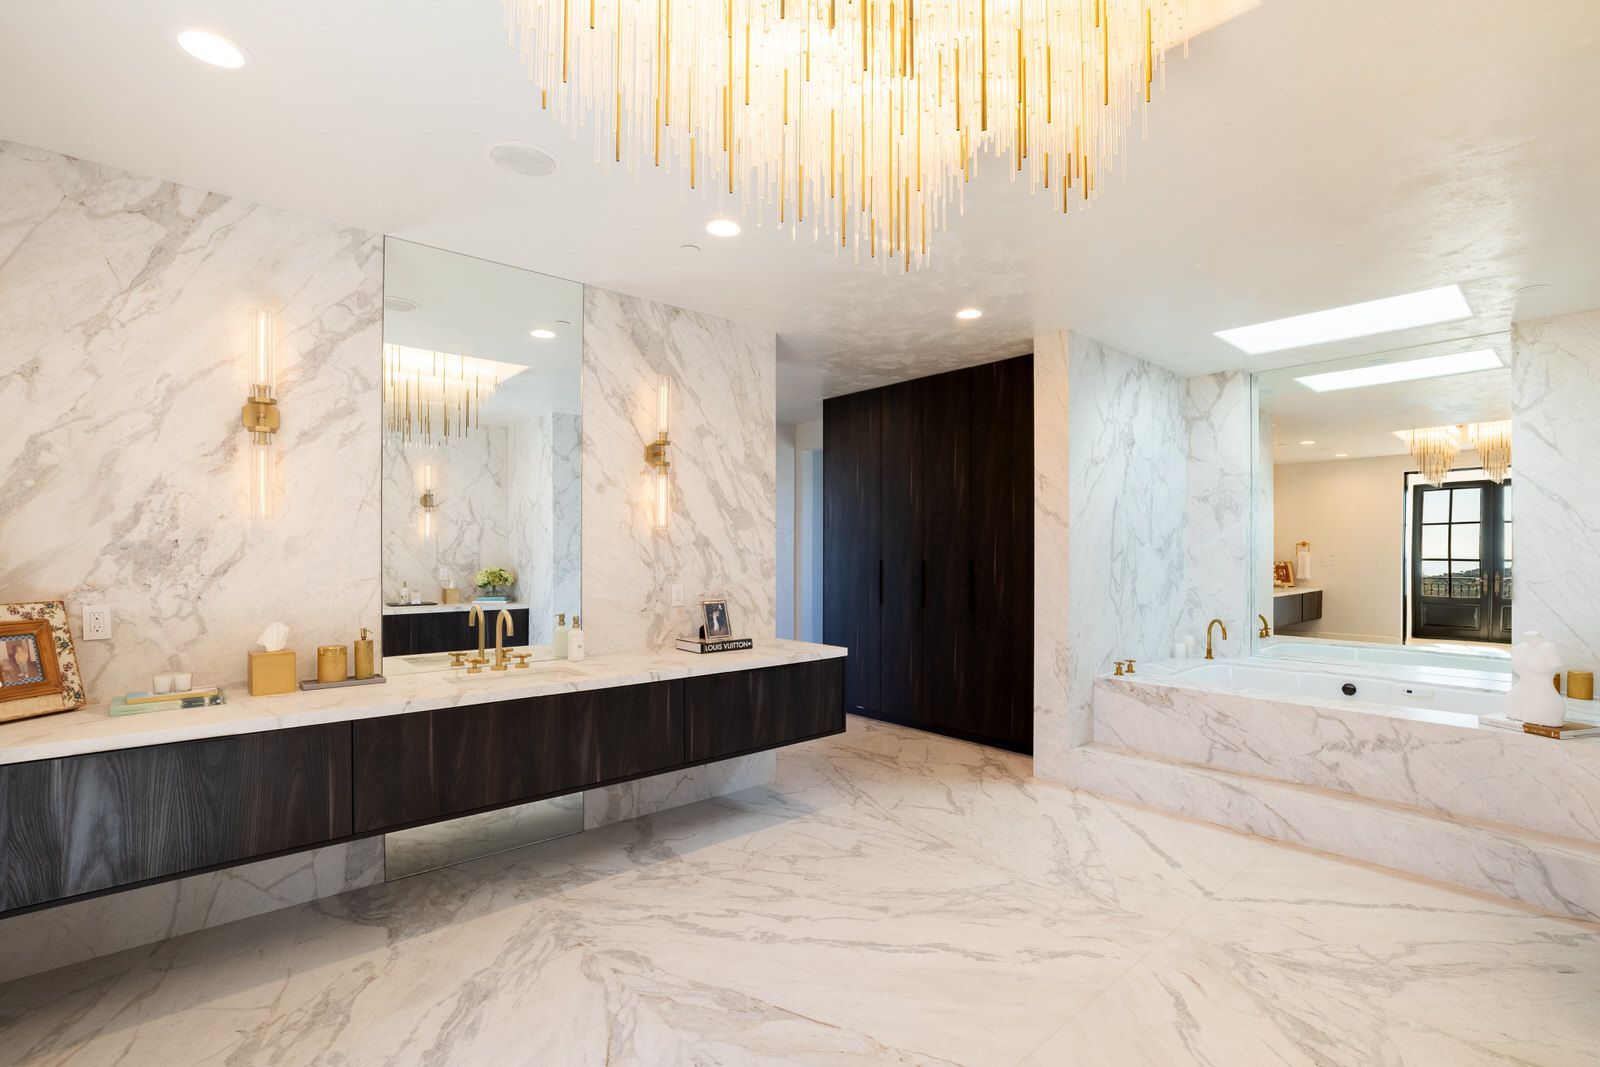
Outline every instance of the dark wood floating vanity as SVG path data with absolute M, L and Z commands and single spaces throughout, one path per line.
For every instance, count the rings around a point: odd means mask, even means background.
M 842 653 L 776 665 L 719 670 L 701 663 L 683 677 L 620 686 L 590 679 L 591 688 L 499 700 L 492 689 L 474 689 L 468 702 L 425 710 L 375 714 L 299 727 L 261 728 L 258 718 L 232 734 L 0 764 L 0 915 L 83 896 L 647 776 L 840 733 L 845 725 Z

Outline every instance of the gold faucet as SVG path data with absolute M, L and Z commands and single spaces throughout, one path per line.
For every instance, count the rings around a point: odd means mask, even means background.
M 1212 639 L 1213 628 L 1220 628 L 1223 641 L 1229 640 L 1225 623 L 1217 618 L 1213 618 L 1208 624 L 1206 632 L 1206 648 L 1205 659 L 1210 660 L 1214 659 Z
M 508 610 L 503 609 L 498 613 L 496 625 L 496 639 L 495 662 L 490 670 L 497 671 L 505 671 L 507 667 L 507 653 L 503 644 L 504 635 L 515 636 L 513 619 Z
M 1258 631 L 1258 637 L 1265 638 L 1272 636 L 1272 632 L 1269 624 L 1264 615 L 1258 613 L 1258 618 L 1260 622 L 1260 627 Z
M 487 662 L 486 649 L 486 621 L 484 613 L 480 604 L 474 601 L 469 612 L 468 624 L 469 628 L 476 626 L 478 633 L 478 656 L 471 660 L 472 665 L 469 669 L 468 673 L 479 673 L 483 664 Z

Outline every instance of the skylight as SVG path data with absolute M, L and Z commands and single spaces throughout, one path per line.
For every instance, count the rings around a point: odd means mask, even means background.
M 1371 365 L 1298 377 L 1297 382 L 1318 393 L 1426 379 L 1500 368 L 1503 364 L 1495 351 L 1484 349 L 1401 362 Z
M 1256 355 L 1362 337 L 1471 318 L 1472 313 L 1458 285 L 1437 288 L 1216 332 L 1215 336 L 1250 355 Z

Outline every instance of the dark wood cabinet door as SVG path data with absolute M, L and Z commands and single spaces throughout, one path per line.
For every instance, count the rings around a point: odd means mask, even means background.
M 683 765 L 684 742 L 680 715 L 673 702 L 669 682 L 640 686 L 626 686 L 360 721 L 354 724 L 355 766 L 354 829 L 360 834 L 546 797 Z
M 306 847 L 350 834 L 351 727 L 347 722 L 0 766 L 0 911 L 211 867 L 266 854 Z
M 849 649 L 845 670 L 845 700 L 852 709 L 874 714 L 880 706 L 881 624 L 883 565 L 881 538 L 881 489 L 882 409 L 879 391 L 830 399 L 824 403 L 824 642 Z
M 971 370 L 971 476 L 969 521 L 974 571 L 972 680 L 968 690 L 974 733 L 1031 752 L 1033 713 L 1033 589 L 1034 585 L 1033 360 L 1026 356 L 978 367 Z
M 915 719 L 943 729 L 977 730 L 970 698 L 973 654 L 988 654 L 989 648 L 975 648 L 973 622 L 975 574 L 970 535 L 971 417 L 973 372 L 961 370 L 916 381 L 919 433 L 913 482 L 919 487 L 916 516 L 918 552 L 923 570 L 919 660 L 914 697 Z
M 924 555 L 921 517 L 925 502 L 920 451 L 923 444 L 924 387 L 920 379 L 881 389 L 883 421 L 882 446 L 881 510 L 884 587 L 881 627 L 880 712 L 886 717 L 901 722 L 925 722 L 917 699 L 922 686 L 922 625 L 928 587 L 928 561 Z
M 844 660 L 831 659 L 809 663 L 691 678 L 682 682 L 688 760 L 692 763 L 719 759 L 839 732 L 844 730 Z
M 414 655 L 476 648 L 478 641 L 476 630 L 469 623 L 469 611 L 426 612 L 416 611 L 384 615 L 382 620 L 383 654 L 387 656 Z M 506 609 L 511 618 L 516 644 L 523 644 L 530 627 L 529 610 L 525 608 Z M 499 610 L 492 605 L 485 608 L 491 634 Z

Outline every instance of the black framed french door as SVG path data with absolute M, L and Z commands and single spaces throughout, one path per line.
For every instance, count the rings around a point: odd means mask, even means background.
M 1476 480 L 1413 487 L 1411 503 L 1412 544 L 1409 583 L 1412 637 L 1509 642 L 1511 637 L 1513 538 L 1511 516 L 1511 482 Z

